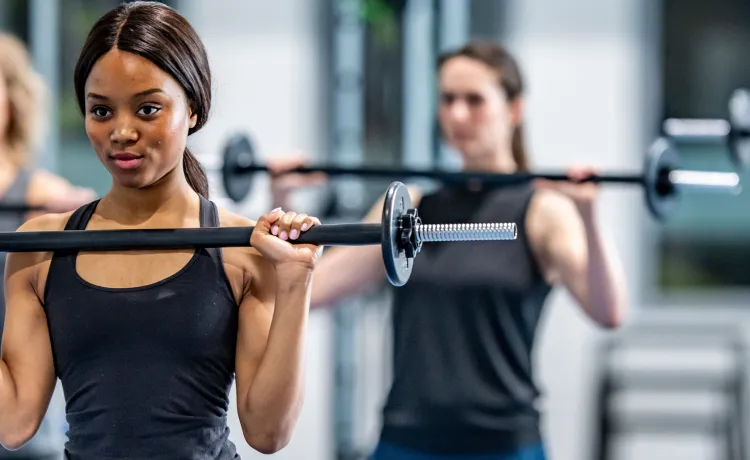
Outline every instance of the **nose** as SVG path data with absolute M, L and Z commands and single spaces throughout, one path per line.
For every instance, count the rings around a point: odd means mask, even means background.
M 451 121 L 460 123 L 468 120 L 469 116 L 469 109 L 466 103 L 461 100 L 456 100 L 451 103 L 448 109 L 449 117 Z
M 111 133 L 110 137 L 110 141 L 114 144 L 126 144 L 136 142 L 138 139 L 138 134 L 137 129 L 133 128 L 131 124 L 124 120 L 115 127 Z

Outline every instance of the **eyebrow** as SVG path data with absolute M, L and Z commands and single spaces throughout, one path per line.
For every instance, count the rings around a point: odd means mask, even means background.
M 136 97 L 142 97 L 157 93 L 164 93 L 164 91 L 158 88 L 153 88 L 138 93 L 133 96 Z M 108 97 L 91 92 L 87 93 L 87 98 L 92 99 L 109 100 Z

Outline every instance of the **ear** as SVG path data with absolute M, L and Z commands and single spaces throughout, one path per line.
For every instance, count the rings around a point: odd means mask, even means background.
M 194 128 L 197 124 L 197 112 L 195 112 L 192 105 L 191 104 L 188 108 L 189 116 L 189 127 L 190 129 Z
M 524 111 L 524 100 L 522 96 L 518 96 L 510 105 L 511 119 L 514 125 L 514 126 L 518 126 L 522 123 Z

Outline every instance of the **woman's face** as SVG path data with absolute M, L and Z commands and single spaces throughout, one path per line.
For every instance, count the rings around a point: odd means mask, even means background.
M 136 54 L 113 49 L 99 59 L 93 67 L 85 84 L 85 129 L 95 151 L 100 160 L 110 172 L 115 183 L 130 188 L 144 188 L 153 185 L 173 171 L 182 172 L 182 159 L 186 147 L 188 132 L 197 123 L 197 115 L 193 113 L 186 95 L 180 84 L 167 73 L 148 60 Z
M 479 61 L 467 57 L 457 56 L 444 63 L 440 71 L 439 80 L 440 97 L 438 115 L 441 128 L 446 143 L 457 149 L 465 160 L 495 155 L 500 151 L 510 152 L 513 130 L 520 120 L 520 101 L 509 102 L 498 81 L 499 77 L 497 71 Z

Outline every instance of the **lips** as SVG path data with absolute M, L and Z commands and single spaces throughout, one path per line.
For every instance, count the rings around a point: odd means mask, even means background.
M 137 168 L 141 164 L 143 157 L 139 155 L 133 153 L 127 152 L 122 153 L 116 153 L 111 155 L 111 157 L 114 161 L 115 165 L 121 169 L 129 170 Z
M 111 155 L 113 159 L 118 160 L 127 161 L 142 158 L 141 156 L 131 153 L 125 152 L 127 153 L 119 153 Z

